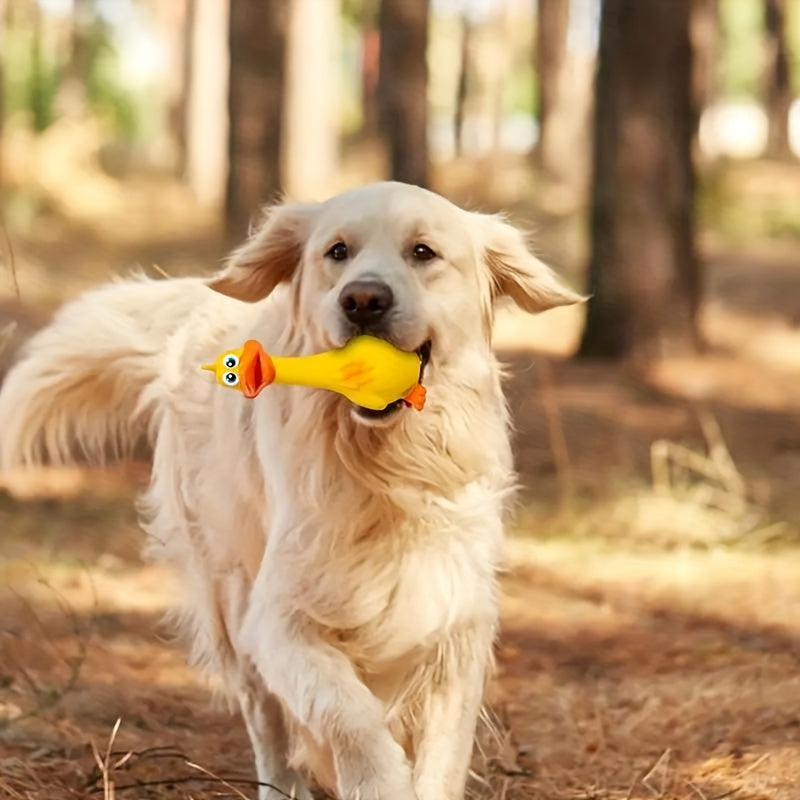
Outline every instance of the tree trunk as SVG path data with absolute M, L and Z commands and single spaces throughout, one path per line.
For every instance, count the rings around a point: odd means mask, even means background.
M 294 197 L 308 199 L 322 199 L 332 193 L 339 149 L 340 120 L 338 114 L 339 104 L 338 57 L 340 45 L 337 35 L 340 6 L 339 0 L 292 0 L 287 50 L 287 78 L 284 89 L 284 141 L 291 143 L 282 154 L 282 172 L 284 188 Z
M 538 88 L 539 139 L 536 154 L 537 163 L 546 173 L 557 174 L 559 169 L 557 153 L 554 145 L 558 138 L 558 118 L 555 113 L 558 101 L 561 81 L 561 72 L 564 66 L 566 54 L 566 39 L 569 20 L 570 4 L 569 0 L 538 0 L 537 31 L 535 47 L 535 66 Z
M 230 65 L 228 102 L 229 106 L 229 166 L 226 203 L 226 224 L 228 236 L 238 238 L 244 235 L 254 214 L 263 203 L 275 199 L 282 186 L 280 170 L 284 99 L 286 41 L 289 21 L 290 0 L 236 0 L 230 3 L 229 32 Z
M 718 68 L 720 57 L 720 31 L 719 0 L 693 0 L 691 30 L 694 56 L 693 71 L 693 91 L 694 105 L 698 113 L 714 102 L 719 93 L 719 81 Z
M 202 204 L 221 212 L 224 205 L 229 168 L 228 150 L 229 144 L 228 104 L 230 91 L 228 76 L 229 49 L 228 44 L 229 16 L 227 0 L 191 0 L 184 54 L 186 61 L 186 81 L 183 88 L 186 92 L 185 162 L 185 180 L 196 198 Z
M 764 18 L 766 47 L 765 96 L 765 103 L 769 121 L 768 130 L 767 155 L 778 158 L 787 158 L 791 153 L 788 128 L 789 112 L 792 101 L 788 52 L 785 29 L 786 11 L 786 0 L 765 0 L 764 9 Z
M 463 127 L 464 123 L 467 97 L 469 93 L 469 87 L 471 67 L 471 51 L 472 25 L 468 15 L 465 11 L 461 16 L 461 35 L 459 68 L 456 92 L 453 126 L 454 140 L 454 148 L 456 156 L 461 156 L 463 152 Z
M 74 0 L 69 28 L 69 54 L 66 62 L 62 68 L 60 84 L 57 94 L 58 109 L 60 114 L 75 119 L 81 119 L 86 115 L 88 102 L 87 89 L 92 53 L 92 35 L 95 22 L 95 10 L 89 0 Z
M 425 187 L 429 186 L 429 171 L 427 137 L 427 86 L 428 82 L 427 55 L 429 0 L 382 0 L 379 13 L 380 45 L 380 62 L 379 91 L 381 111 L 381 126 L 389 146 L 392 179 Z
M 5 212 L 5 165 L 3 155 L 3 141 L 5 130 L 6 102 L 6 94 L 5 89 L 6 81 L 5 51 L 4 46 L 7 35 L 10 14 L 8 14 L 7 0 L 0 0 L 0 214 Z
M 195 0 L 184 0 L 180 20 L 173 43 L 178 52 L 176 67 L 179 74 L 177 90 L 170 106 L 170 123 L 175 143 L 175 174 L 182 178 L 187 176 L 189 145 L 189 106 L 192 90 L 194 51 L 194 31 L 196 16 Z
M 361 68 L 361 99 L 363 119 L 361 133 L 368 137 L 377 137 L 380 132 L 378 101 L 378 82 L 379 68 L 380 34 L 373 20 L 365 22 L 362 37 Z
M 42 132 L 51 124 L 53 117 L 52 97 L 46 71 L 42 43 L 44 36 L 44 30 L 43 9 L 37 4 L 33 4 L 33 19 L 30 58 L 31 65 L 30 70 L 28 94 L 28 105 L 30 109 L 33 129 L 37 134 Z
M 597 78 L 589 276 L 590 294 L 587 322 L 580 348 L 580 356 L 620 358 L 639 364 L 661 356 L 693 350 L 697 343 L 696 314 L 700 290 L 699 266 L 694 248 L 694 171 L 691 155 L 694 116 L 691 98 L 692 63 L 689 30 L 691 0 L 603 0 Z

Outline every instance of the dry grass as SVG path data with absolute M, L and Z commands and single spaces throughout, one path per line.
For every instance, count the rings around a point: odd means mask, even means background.
M 784 541 L 797 542 L 800 537 L 799 527 L 785 521 L 771 519 L 766 509 L 757 502 L 733 460 L 716 419 L 708 411 L 700 411 L 699 419 L 706 446 L 704 451 L 666 439 L 655 439 L 650 448 L 652 484 L 634 488 L 595 504 L 594 508 L 572 520 L 571 535 L 602 540 L 625 541 L 629 547 L 642 546 L 652 548 L 735 546 L 758 548 Z

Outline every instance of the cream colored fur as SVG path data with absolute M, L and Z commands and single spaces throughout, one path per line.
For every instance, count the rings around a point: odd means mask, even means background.
M 382 182 L 348 192 L 325 203 L 276 205 L 215 280 L 124 281 L 87 294 L 64 308 L 49 327 L 35 335 L 0 391 L 0 463 L 6 468 L 46 458 L 64 460 L 76 454 L 98 457 L 144 434 L 154 446 L 152 483 L 141 505 L 151 553 L 171 561 L 184 578 L 183 628 L 189 634 L 194 658 L 219 676 L 227 692 L 240 703 L 256 756 L 261 789 L 260 798 L 308 797 L 307 774 L 343 800 L 454 800 L 462 797 L 497 623 L 496 572 L 501 555 L 504 509 L 513 485 L 507 415 L 490 338 L 494 301 L 504 294 L 532 312 L 579 300 L 527 248 L 521 234 L 499 218 L 464 212 L 430 191 Z M 336 299 L 344 283 L 367 276 L 390 284 L 396 300 L 388 336 L 407 350 L 432 341 L 432 358 L 424 376 L 429 399 L 423 412 L 404 409 L 377 423 L 364 419 L 339 395 L 297 387 L 271 387 L 253 401 L 218 386 L 198 366 L 253 336 L 278 355 L 308 353 L 343 344 L 350 334 Z M 335 241 L 346 242 L 351 256 L 342 264 L 324 256 Z M 412 255 L 418 241 L 431 246 L 439 258 L 422 263 Z

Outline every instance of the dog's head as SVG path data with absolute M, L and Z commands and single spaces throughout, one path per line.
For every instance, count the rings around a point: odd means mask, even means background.
M 322 203 L 277 205 L 269 209 L 246 243 L 233 253 L 225 270 L 209 283 L 217 292 L 251 303 L 267 297 L 280 283 L 290 283 L 295 311 L 311 352 L 342 346 L 352 337 L 365 333 L 386 339 L 402 350 L 419 352 L 426 363 L 425 382 L 435 386 L 437 369 L 467 361 L 477 351 L 482 354 L 489 348 L 495 300 L 506 295 L 527 311 L 538 312 L 582 299 L 559 282 L 555 274 L 530 252 L 521 233 L 498 217 L 464 211 L 432 192 L 400 183 L 382 182 L 351 190 Z M 355 407 L 355 418 L 369 424 L 386 423 L 404 407 L 400 401 L 379 413 Z

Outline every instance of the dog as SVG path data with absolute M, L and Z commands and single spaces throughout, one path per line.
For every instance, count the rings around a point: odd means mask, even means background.
M 490 337 L 497 302 L 506 297 L 532 314 L 582 300 L 528 249 L 524 235 L 501 217 L 463 210 L 435 193 L 405 184 L 381 182 L 352 189 L 321 203 L 278 203 L 266 209 L 246 240 L 211 277 L 122 280 L 91 291 L 62 307 L 50 325 L 33 336 L 0 391 L 0 467 L 104 457 L 147 439 L 152 449 L 152 480 L 140 503 L 150 554 L 174 564 L 185 586 L 178 624 L 188 636 L 192 659 L 218 678 L 226 694 L 241 710 L 254 751 L 261 800 L 310 799 L 309 780 L 343 800 L 455 800 L 463 796 L 498 623 L 497 575 L 502 556 L 504 520 L 515 487 L 508 415 Z M 356 406 L 335 393 L 302 387 L 273 386 L 252 401 L 218 387 L 201 365 L 248 338 L 260 339 L 270 353 L 299 356 L 342 346 L 359 333 L 384 338 L 400 349 L 421 354 L 428 402 L 420 413 L 397 402 L 378 412 Z

